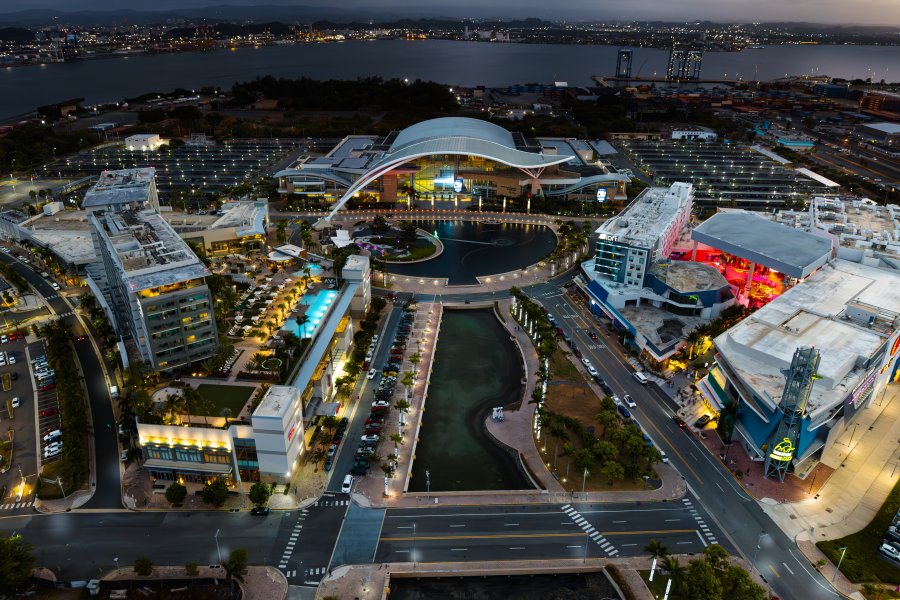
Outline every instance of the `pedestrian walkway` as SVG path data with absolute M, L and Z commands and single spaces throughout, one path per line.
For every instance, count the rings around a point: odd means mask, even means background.
M 591 539 L 610 557 L 617 556 L 618 552 L 611 543 L 586 520 L 575 508 L 568 504 L 561 506 L 561 510 L 571 518 L 575 524 L 581 528 L 585 533 Z
M 35 499 L 24 501 L 7 503 L 0 505 L 0 511 L 13 510 L 26 508 L 34 506 L 35 502 Z
M 299 537 L 302 532 L 304 522 L 308 514 L 308 509 L 301 509 L 290 534 L 284 550 L 279 562 L 279 569 L 285 570 L 296 546 Z M 288 577 L 287 573 L 284 574 Z

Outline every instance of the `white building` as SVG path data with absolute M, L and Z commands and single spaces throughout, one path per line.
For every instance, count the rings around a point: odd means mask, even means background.
M 671 140 L 687 140 L 714 141 L 717 139 L 717 135 L 714 131 L 704 128 L 686 128 L 682 129 L 673 130 L 671 134 Z
M 159 212 L 159 201 L 155 178 L 155 167 L 102 171 L 96 184 L 86 192 L 82 205 L 83 209 L 87 211 L 103 210 L 112 211 L 149 207 Z
M 358 285 L 354 298 L 351 304 L 351 314 L 361 318 L 365 313 L 371 300 L 371 276 L 369 258 L 365 256 L 355 255 L 348 256 L 348 258 L 341 272 L 342 276 L 346 281 L 354 283 Z
M 128 150 L 135 151 L 152 151 L 157 149 L 164 143 L 158 134 L 136 134 L 125 138 L 125 146 Z
M 303 407 L 300 397 L 300 391 L 295 387 L 278 385 L 269 388 L 251 418 L 260 478 L 270 478 L 281 481 L 289 480 L 300 456 L 304 450 L 304 430 Z

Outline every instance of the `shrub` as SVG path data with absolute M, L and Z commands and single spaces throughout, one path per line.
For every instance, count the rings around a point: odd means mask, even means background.
M 142 556 L 138 556 L 135 560 L 133 568 L 136 574 L 142 576 L 148 576 L 152 574 L 153 570 L 153 562 L 149 558 Z

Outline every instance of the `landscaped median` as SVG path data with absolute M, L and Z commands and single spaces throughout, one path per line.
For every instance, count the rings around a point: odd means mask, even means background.
M 62 498 L 59 482 L 62 482 L 66 496 L 79 489 L 85 484 L 90 472 L 90 458 L 88 446 L 89 424 L 87 401 L 79 367 L 71 345 L 69 333 L 59 321 L 46 326 L 41 332 L 46 340 L 47 358 L 56 373 L 56 392 L 59 404 L 63 446 L 60 459 L 43 467 L 38 482 L 38 497 L 43 500 Z
M 852 583 L 870 582 L 900 585 L 900 568 L 888 558 L 881 555 L 878 551 L 886 532 L 900 509 L 900 481 L 898 481 L 870 523 L 859 532 L 839 539 L 818 542 L 817 546 L 834 564 L 841 563 L 840 570 Z M 842 551 L 844 555 L 841 561 Z

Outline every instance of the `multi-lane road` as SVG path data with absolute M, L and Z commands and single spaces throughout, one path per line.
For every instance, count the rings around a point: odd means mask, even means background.
M 682 499 L 668 502 L 536 504 L 472 507 L 448 506 L 381 510 L 350 506 L 348 497 L 331 491 L 307 511 L 272 512 L 268 517 L 223 512 L 135 513 L 121 509 L 118 456 L 115 450 L 115 428 L 105 427 L 114 418 L 98 358 L 89 344 L 75 344 L 88 384 L 97 447 L 98 481 L 94 497 L 87 507 L 97 511 L 51 515 L 23 515 L 0 518 L 0 530 L 20 532 L 35 545 L 38 562 L 52 568 L 61 579 L 86 578 L 119 564 L 131 564 L 137 555 L 147 555 L 158 564 L 182 564 L 187 561 L 215 564 L 232 548 L 247 547 L 253 562 L 278 565 L 293 585 L 314 585 L 328 569 L 355 555 L 345 548 L 365 548 L 357 560 L 434 562 L 636 556 L 651 538 L 660 540 L 674 552 L 698 552 L 712 542 L 747 556 L 782 599 L 831 599 L 837 596 L 721 463 L 694 438 L 671 421 L 675 405 L 656 385 L 642 386 L 631 377 L 632 369 L 604 336 L 595 341 L 589 335 L 595 320 L 562 292 L 566 275 L 524 290 L 544 305 L 618 394 L 629 393 L 638 403 L 635 416 L 684 477 L 690 492 Z M 334 473 L 346 473 L 372 387 L 364 380 L 356 391 L 360 395 L 345 442 L 336 459 Z M 77 333 L 79 326 L 69 307 L 42 278 L 21 264 L 15 266 Z M 394 309 L 383 324 L 375 364 L 382 362 L 399 315 Z M 506 293 L 444 297 L 453 300 L 496 299 Z M 328 487 L 332 491 L 341 478 L 333 477 Z

